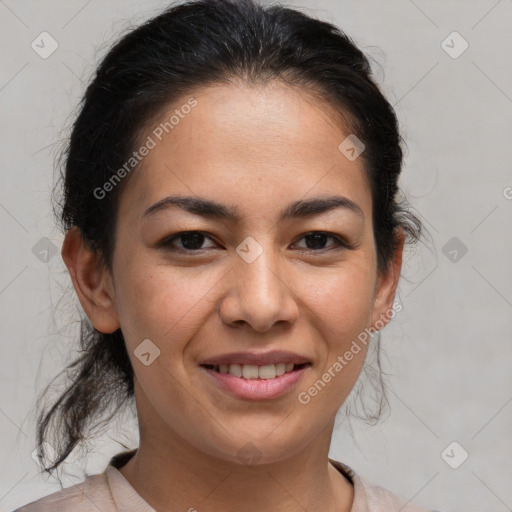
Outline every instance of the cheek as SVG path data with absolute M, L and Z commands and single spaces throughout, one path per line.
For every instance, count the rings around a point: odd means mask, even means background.
M 142 264 L 143 258 L 135 255 L 130 261 L 124 261 L 116 281 L 116 306 L 120 322 L 127 344 L 133 348 L 144 339 L 148 338 L 152 340 L 162 349 L 180 349 L 180 340 L 185 340 L 193 334 L 203 319 L 209 303 L 209 292 L 213 289 L 220 276 L 215 277 L 214 273 L 195 271 L 189 268 L 182 270 L 152 263 Z
M 331 411 L 334 417 L 347 398 L 359 377 L 367 354 L 368 344 L 363 342 L 369 339 L 365 334 L 365 329 L 369 328 L 373 303 L 373 280 L 363 273 L 347 272 L 331 273 L 328 279 L 317 281 L 315 286 L 308 287 L 308 298 L 314 320 L 318 324 L 316 336 L 321 338 L 317 344 L 321 365 L 299 393 L 297 399 L 300 407 L 305 407 L 309 414 L 324 417 L 327 411 Z
M 338 344 L 343 344 L 348 336 L 356 334 L 370 324 L 374 301 L 374 281 L 371 270 L 362 267 L 357 263 L 331 272 L 327 272 L 319 279 L 317 275 L 315 280 L 309 278 L 306 290 L 309 306 L 315 309 L 315 313 L 322 321 L 326 329 L 330 331 L 329 338 L 336 338 Z
M 329 272 L 324 279 L 309 282 L 308 291 L 309 304 L 319 326 L 323 343 L 317 344 L 321 354 L 322 366 L 319 370 L 325 391 L 322 383 L 311 390 L 312 394 L 317 393 L 321 395 L 315 401 L 317 408 L 324 401 L 335 404 L 334 410 L 342 405 L 359 376 L 365 360 L 369 338 L 364 330 L 370 327 L 374 300 L 374 285 L 371 258 L 367 266 L 364 259 L 354 259 L 352 263 L 337 271 Z

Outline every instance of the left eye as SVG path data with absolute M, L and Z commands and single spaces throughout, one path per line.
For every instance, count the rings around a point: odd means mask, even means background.
M 176 234 L 164 240 L 161 245 L 164 246 L 173 246 L 182 251 L 195 252 L 209 248 L 203 246 L 204 241 L 211 238 L 201 231 L 187 231 Z M 336 236 L 325 232 L 317 231 L 305 234 L 300 240 L 306 240 L 306 249 L 314 251 L 319 251 L 325 249 L 325 245 L 327 240 L 331 239 L 335 242 L 330 247 L 343 247 L 347 248 L 349 246 L 343 240 Z M 175 241 L 181 239 L 182 246 L 176 245 Z
M 348 245 L 338 237 L 334 235 L 324 232 L 317 231 L 309 233 L 303 236 L 300 240 L 305 240 L 307 241 L 306 245 L 310 245 L 314 247 L 307 247 L 305 248 L 313 250 L 317 250 L 326 249 L 323 246 L 327 239 L 331 239 L 335 241 L 334 246 L 337 247 L 348 247 Z

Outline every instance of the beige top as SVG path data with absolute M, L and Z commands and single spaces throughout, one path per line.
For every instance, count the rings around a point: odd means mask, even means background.
M 156 512 L 135 490 L 119 470 L 134 454 L 135 454 L 135 450 L 120 453 L 113 457 L 103 473 L 89 476 L 82 482 L 32 502 L 17 509 L 13 512 Z M 407 503 L 389 491 L 379 486 L 374 485 L 360 478 L 349 466 L 329 458 L 332 465 L 341 472 L 354 487 L 354 499 L 351 512 L 435 512 Z

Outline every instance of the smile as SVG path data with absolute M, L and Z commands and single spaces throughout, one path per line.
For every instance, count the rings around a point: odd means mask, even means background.
M 312 367 L 311 363 L 296 364 L 290 363 L 269 364 L 262 366 L 243 364 L 230 364 L 210 365 L 206 364 L 200 365 L 210 384 L 220 391 L 238 399 L 256 401 L 276 399 L 289 393 L 296 387 L 303 376 Z
M 309 365 L 309 363 L 300 364 L 288 363 L 269 364 L 260 366 L 247 364 L 242 364 L 232 364 L 208 365 L 206 364 L 202 366 L 222 374 L 228 374 L 238 378 L 251 379 L 260 379 L 265 380 L 274 379 L 281 376 L 286 373 L 289 373 Z

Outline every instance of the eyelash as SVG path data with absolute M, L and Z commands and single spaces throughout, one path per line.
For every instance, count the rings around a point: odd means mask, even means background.
M 163 247 L 167 249 L 186 254 L 201 253 L 208 249 L 184 249 L 173 245 L 173 241 L 187 234 L 201 234 L 213 241 L 213 240 L 206 232 L 195 230 L 190 231 L 184 231 L 177 233 L 162 240 L 158 245 L 159 247 Z M 331 233 L 324 231 L 312 231 L 304 234 L 299 240 L 299 241 L 309 235 L 316 234 L 322 234 L 333 240 L 336 245 L 334 248 L 313 249 L 299 249 L 299 252 L 323 253 L 334 250 L 347 249 L 354 249 L 347 242 L 340 237 Z

